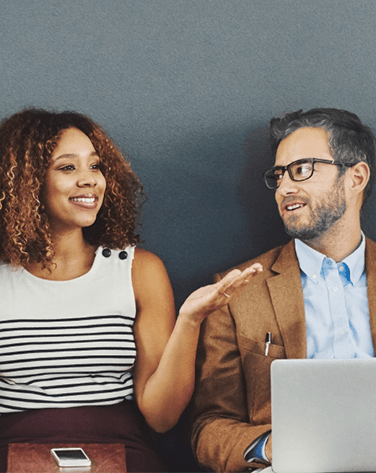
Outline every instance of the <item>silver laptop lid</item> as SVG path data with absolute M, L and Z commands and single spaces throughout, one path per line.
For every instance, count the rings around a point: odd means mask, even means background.
M 271 366 L 272 436 L 273 472 L 278 473 L 314 473 L 357 472 L 376 472 L 376 358 L 344 360 L 275 360 Z

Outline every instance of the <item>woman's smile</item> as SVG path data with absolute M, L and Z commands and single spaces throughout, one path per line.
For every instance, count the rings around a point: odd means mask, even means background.
M 98 197 L 99 196 L 90 194 L 90 195 L 84 194 L 86 195 L 75 196 L 77 197 L 72 197 L 68 200 L 71 200 L 73 204 L 78 205 L 78 206 L 83 208 L 84 209 L 93 209 L 97 207 L 98 201 Z

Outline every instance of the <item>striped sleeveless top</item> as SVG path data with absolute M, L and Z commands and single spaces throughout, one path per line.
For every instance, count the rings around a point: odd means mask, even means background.
M 31 409 L 73 407 L 77 406 L 114 404 L 126 399 L 132 399 L 133 391 L 132 368 L 135 360 L 136 350 L 133 332 L 136 309 L 131 277 L 131 270 L 135 247 L 128 246 L 124 252 L 98 248 L 93 265 L 89 272 L 78 278 L 66 281 L 51 281 L 38 278 L 23 269 L 15 269 L 4 263 L 0 265 L 0 414 Z

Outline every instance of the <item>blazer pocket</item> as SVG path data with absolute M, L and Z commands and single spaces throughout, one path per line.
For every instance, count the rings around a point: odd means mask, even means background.
M 238 335 L 238 340 L 246 386 L 247 395 L 248 409 L 251 424 L 257 425 L 262 424 L 271 423 L 271 399 L 270 376 L 270 364 L 276 359 L 283 359 L 287 357 L 283 346 L 272 344 L 269 345 L 268 355 L 265 355 L 265 343 L 250 339 L 242 335 Z

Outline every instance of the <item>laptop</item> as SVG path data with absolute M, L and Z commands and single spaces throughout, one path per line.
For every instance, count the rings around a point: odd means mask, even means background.
M 366 358 L 365 359 L 333 360 L 290 359 L 273 361 L 271 368 L 272 432 L 272 451 L 273 455 L 272 468 L 274 473 L 317 473 L 376 472 L 376 358 Z

